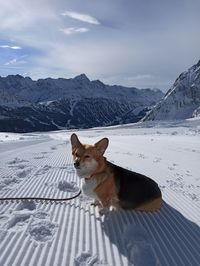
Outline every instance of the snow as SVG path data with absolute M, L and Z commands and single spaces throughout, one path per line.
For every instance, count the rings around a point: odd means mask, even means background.
M 153 251 L 153 239 L 150 239 L 148 234 L 146 230 L 142 227 L 140 229 L 140 225 L 131 224 L 125 229 L 124 236 L 124 244 L 126 247 L 130 255 L 130 259 L 133 264 L 138 265 L 150 265 L 154 266 L 155 265 L 159 265 L 159 262 L 156 257 Z M 132 238 L 129 237 L 132 236 Z
M 107 159 L 117 164 L 137 172 L 143 173 L 154 179 L 159 185 L 162 191 L 164 202 L 161 210 L 151 213 L 145 213 L 132 211 L 112 210 L 104 215 L 100 215 L 97 206 L 90 206 L 91 200 L 83 195 L 78 198 L 64 203 L 54 204 L 31 201 L 7 202 L 0 204 L 0 265 L 4 266 L 9 265 L 16 266 L 21 265 L 62 266 L 99 265 L 120 266 L 137 265 L 141 266 L 162 265 L 199 265 L 200 257 L 199 250 L 200 228 L 200 174 L 199 170 L 200 152 L 200 118 L 177 121 L 148 122 L 111 127 L 97 128 L 75 131 L 82 142 L 92 144 L 104 137 L 108 137 L 110 143 L 105 155 Z M 0 197 L 10 196 L 15 197 L 20 196 L 64 198 L 73 196 L 79 191 L 80 181 L 75 172 L 73 166 L 69 138 L 73 131 L 62 131 L 22 134 L 0 133 Z
M 32 133 L 22 134 L 7 132 L 0 132 L 0 142 L 18 142 L 20 139 L 20 141 L 25 140 L 26 142 L 26 140 L 30 141 L 31 140 L 35 140 L 42 137 L 42 134 L 33 133 L 32 135 Z

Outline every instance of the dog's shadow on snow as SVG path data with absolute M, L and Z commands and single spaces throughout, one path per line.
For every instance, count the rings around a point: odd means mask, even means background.
M 140 266 L 171 265 L 199 265 L 200 259 L 200 227 L 186 218 L 179 212 L 165 202 L 164 201 L 162 208 L 158 211 L 151 213 L 128 211 L 110 211 L 104 218 L 102 224 L 102 229 L 108 237 L 111 243 L 115 245 L 120 253 L 128 259 L 130 265 Z M 123 261 L 119 261 L 119 265 L 123 265 Z

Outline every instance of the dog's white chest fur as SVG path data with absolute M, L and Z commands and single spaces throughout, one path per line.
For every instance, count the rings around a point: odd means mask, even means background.
M 96 193 L 94 191 L 97 186 L 97 183 L 95 179 L 93 178 L 86 180 L 88 179 L 82 178 L 81 181 L 81 188 L 84 194 L 89 197 L 96 199 L 97 197 Z

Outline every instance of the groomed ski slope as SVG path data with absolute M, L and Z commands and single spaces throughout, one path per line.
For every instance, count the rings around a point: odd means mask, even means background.
M 74 130 L 82 142 L 92 144 L 105 136 L 109 138 L 110 144 L 105 155 L 107 159 L 134 171 L 146 174 L 158 182 L 163 194 L 164 203 L 161 210 L 153 213 L 145 213 L 130 211 L 116 211 L 112 210 L 104 216 L 99 215 L 98 208 L 90 205 L 90 200 L 82 195 L 78 198 L 62 204 L 47 204 L 33 201 L 29 202 L 6 203 L 0 204 L 0 266 L 60 266 L 99 265 L 119 266 L 134 265 L 139 266 L 164 265 L 200 265 L 200 154 L 200 119 L 183 121 L 158 124 L 150 122 L 141 124 L 120 126 L 108 128 L 98 128 L 90 130 Z M 79 191 L 80 182 L 73 168 L 69 138 L 73 131 L 59 131 L 55 132 L 23 134 L 0 133 L 0 197 L 12 196 L 53 197 L 70 197 Z

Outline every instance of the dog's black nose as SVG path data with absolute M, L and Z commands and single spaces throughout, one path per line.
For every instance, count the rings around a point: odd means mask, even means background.
M 74 164 L 75 169 L 76 168 L 79 167 L 80 164 L 77 160 Z

